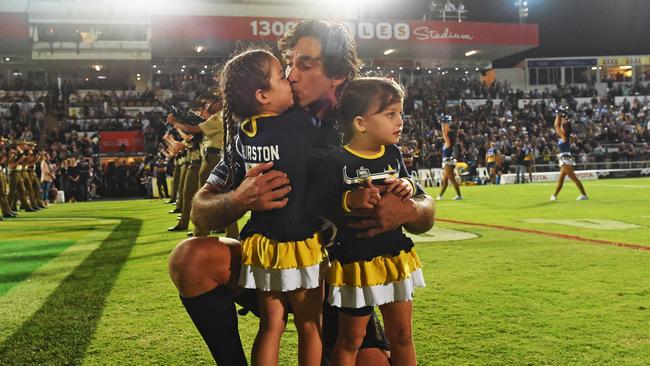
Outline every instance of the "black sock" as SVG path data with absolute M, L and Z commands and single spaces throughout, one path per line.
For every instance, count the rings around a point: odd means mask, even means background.
M 237 315 L 232 295 L 222 285 L 195 297 L 187 298 L 180 297 L 186 310 L 208 347 L 217 365 L 222 366 L 246 366 L 247 362 L 239 336 Z

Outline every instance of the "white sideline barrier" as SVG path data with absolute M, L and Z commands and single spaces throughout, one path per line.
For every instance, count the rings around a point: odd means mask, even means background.
M 560 173 L 559 171 L 557 172 L 532 173 L 533 182 L 554 182 L 558 180 Z M 605 171 L 593 170 L 588 170 L 586 171 L 576 171 L 576 176 L 581 180 L 597 180 L 600 174 L 599 173 Z M 500 184 L 515 184 L 516 180 L 516 174 L 502 174 L 501 177 Z M 528 173 L 524 174 L 524 179 L 528 179 Z M 569 178 L 566 176 L 565 180 Z
M 620 176 L 620 173 L 625 173 L 638 172 L 642 176 L 650 176 L 650 168 L 638 168 L 634 169 L 611 169 L 589 170 L 584 170 L 574 171 L 580 180 L 595 180 L 612 175 L 616 176 Z M 533 182 L 556 182 L 560 174 L 557 170 L 556 172 L 537 172 L 532 174 Z M 516 181 L 516 174 L 502 174 L 500 184 L 514 184 Z M 523 178 L 528 179 L 528 173 L 525 173 Z

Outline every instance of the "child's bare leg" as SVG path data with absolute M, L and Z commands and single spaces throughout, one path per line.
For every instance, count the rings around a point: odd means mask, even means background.
M 332 352 L 331 361 L 331 366 L 355 366 L 357 353 L 361 345 L 366 332 L 369 315 L 365 316 L 356 316 L 339 312 L 339 328 L 337 337 L 334 348 Z
M 322 352 L 322 318 L 323 296 L 323 287 L 312 289 L 300 289 L 287 293 L 288 300 L 294 312 L 294 322 L 297 329 L 299 341 L 298 346 L 299 365 L 304 366 L 318 366 L 321 364 Z
M 391 364 L 395 365 L 412 366 L 416 365 L 415 347 L 414 346 L 412 330 L 412 302 L 408 301 L 402 302 L 394 302 L 380 306 L 380 310 L 382 314 L 385 328 L 385 332 L 391 348 Z
M 257 291 L 260 310 L 260 319 L 258 332 L 254 342 L 252 353 L 252 365 L 257 366 L 277 366 L 280 342 L 282 334 L 286 326 L 287 318 L 287 301 L 284 293 L 275 291 L 263 292 L 265 291 Z

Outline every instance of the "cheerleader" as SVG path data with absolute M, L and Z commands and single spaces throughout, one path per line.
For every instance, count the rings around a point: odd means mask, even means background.
M 462 200 L 459 184 L 455 178 L 455 174 L 454 172 L 457 160 L 453 158 L 453 152 L 455 141 L 455 131 L 452 131 L 450 125 L 453 119 L 449 116 L 444 116 L 442 123 L 442 131 L 444 142 L 442 150 L 442 168 L 444 172 L 441 184 L 441 189 L 440 193 L 436 198 L 436 200 L 441 200 L 450 181 L 457 195 L 452 200 Z
M 558 112 L 554 124 L 555 130 L 559 137 L 558 146 L 560 153 L 558 157 L 560 168 L 560 173 L 555 192 L 550 198 L 551 201 L 556 201 L 559 194 L 563 186 L 565 177 L 567 176 L 575 183 L 581 194 L 577 198 L 576 200 L 587 200 L 588 197 L 581 182 L 575 174 L 573 166 L 575 161 L 570 152 L 571 134 L 572 131 L 570 122 Z

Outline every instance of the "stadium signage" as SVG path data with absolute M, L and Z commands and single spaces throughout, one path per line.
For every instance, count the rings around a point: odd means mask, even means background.
M 471 40 L 475 38 L 471 34 L 467 34 L 450 32 L 449 28 L 445 28 L 443 32 L 439 32 L 434 29 L 424 26 L 415 29 L 413 33 L 416 39 L 423 41 L 431 40 L 446 39 L 452 39 Z
M 379 21 L 359 21 L 350 20 L 341 22 L 355 38 L 365 41 L 406 42 L 417 44 L 448 43 L 523 45 L 538 45 L 538 25 L 526 24 L 513 24 L 466 22 L 461 23 L 451 22 L 409 20 Z M 190 41 L 210 39 L 236 41 L 255 41 L 274 42 L 302 19 L 295 18 L 253 17 L 203 16 L 176 16 L 166 15 L 152 18 L 152 40 L 157 41 Z

